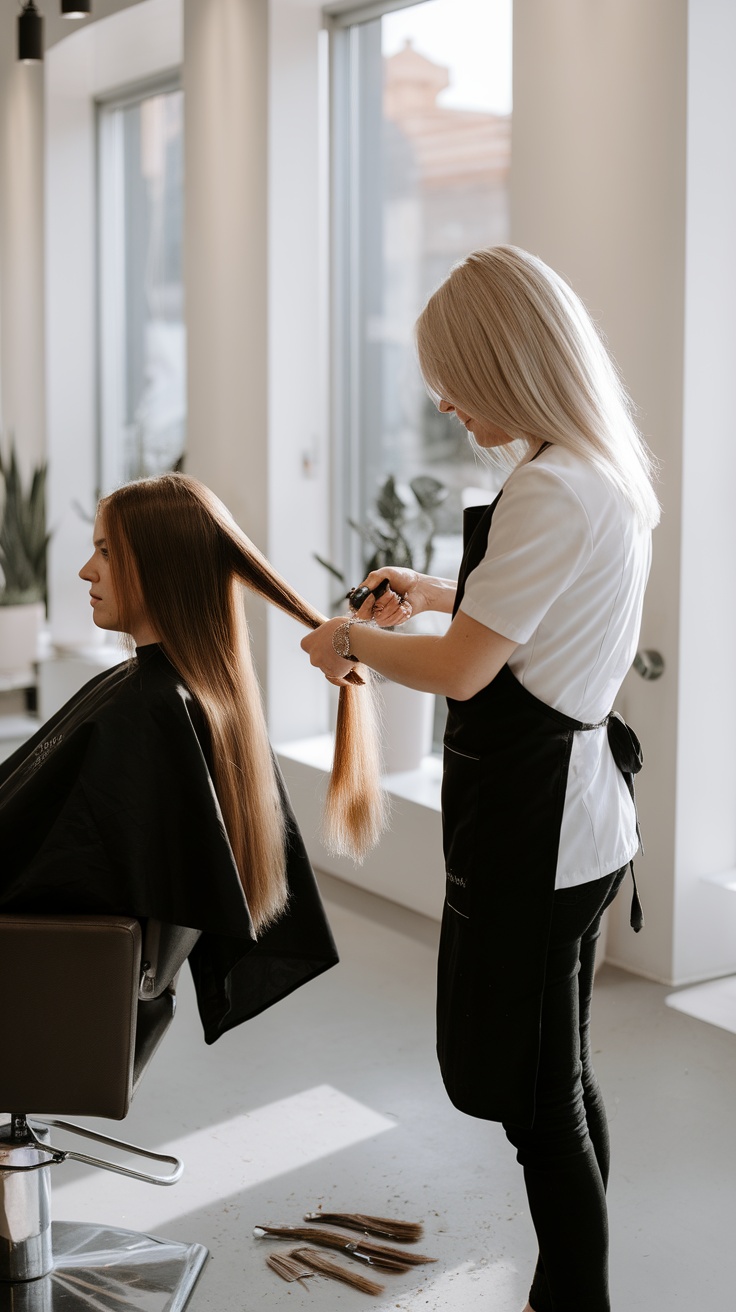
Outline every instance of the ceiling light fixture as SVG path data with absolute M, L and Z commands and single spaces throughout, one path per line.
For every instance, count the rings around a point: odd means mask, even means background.
M 91 0 L 61 0 L 61 15 L 66 18 L 71 19 L 78 19 L 86 17 L 91 14 Z
M 25 63 L 39 62 L 43 60 L 43 17 L 39 12 L 33 0 L 27 0 L 18 18 L 17 28 L 18 32 L 18 60 Z

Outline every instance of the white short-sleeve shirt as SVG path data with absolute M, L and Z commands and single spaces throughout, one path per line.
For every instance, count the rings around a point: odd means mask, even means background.
M 472 618 L 519 644 L 507 663 L 515 676 L 537 699 L 582 722 L 594 723 L 606 717 L 637 650 L 644 593 L 651 561 L 651 532 L 640 525 L 625 499 L 595 467 L 554 444 L 510 474 L 494 514 L 484 559 L 468 577 L 460 609 Z M 602 877 L 625 865 L 638 848 L 633 803 L 611 754 L 605 728 L 574 733 L 559 848 L 556 887 L 568 887 Z

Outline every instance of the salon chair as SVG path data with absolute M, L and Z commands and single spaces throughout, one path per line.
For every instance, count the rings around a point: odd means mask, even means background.
M 4 1015 L 0 1085 L 0 1107 L 8 1109 L 0 1123 L 0 1312 L 89 1312 L 90 1307 L 118 1308 L 121 1312 L 179 1312 L 185 1305 L 208 1256 L 207 1249 L 104 1225 L 50 1220 L 51 1176 L 65 1161 L 72 1160 L 154 1184 L 171 1185 L 180 1178 L 184 1165 L 175 1157 L 142 1149 L 55 1118 L 75 1114 L 123 1120 L 143 1073 L 174 1017 L 176 975 L 198 936 L 197 931 L 122 916 L 52 915 L 0 914 L 0 1002 Z M 164 1174 L 155 1174 L 57 1146 L 60 1132 L 64 1141 L 70 1132 L 168 1167 Z M 54 1119 L 35 1120 L 38 1113 L 54 1112 Z

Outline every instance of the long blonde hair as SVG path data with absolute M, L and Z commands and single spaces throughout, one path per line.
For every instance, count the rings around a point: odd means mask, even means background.
M 211 734 L 216 792 L 256 932 L 276 920 L 287 902 L 284 819 L 258 684 L 253 665 L 240 583 L 245 585 L 305 625 L 314 629 L 325 620 L 272 567 L 234 521 L 227 509 L 208 488 L 187 475 L 172 473 L 127 484 L 100 501 L 109 552 L 111 577 L 124 629 L 127 623 L 126 605 L 139 598 L 165 654 L 203 710 Z M 369 676 L 361 666 L 366 686 L 341 688 L 333 770 L 326 799 L 324 824 L 326 840 L 332 850 L 360 859 L 377 840 L 386 820 L 380 783 L 377 731 Z
M 427 303 L 415 326 L 420 367 L 430 392 L 474 416 L 496 424 L 514 440 L 503 452 L 515 464 L 538 439 L 556 443 L 596 466 L 619 490 L 644 526 L 655 527 L 661 513 L 653 485 L 654 461 L 633 420 L 631 403 L 612 360 L 584 305 L 564 280 L 538 258 L 512 245 L 477 250 L 455 267 Z

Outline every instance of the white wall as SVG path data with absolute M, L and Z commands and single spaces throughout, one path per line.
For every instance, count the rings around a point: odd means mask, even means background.
M 736 84 L 732 57 L 736 46 L 736 9 L 731 0 L 699 0 L 689 6 L 685 292 L 683 457 L 677 780 L 675 823 L 676 865 L 676 907 L 674 933 L 674 976 L 681 980 L 736 968 L 736 895 L 703 880 L 727 871 L 736 876 L 736 680 L 736 587 L 733 579 L 736 556 L 736 317 L 736 173 L 732 164 L 736 150 Z
M 269 553 L 274 564 L 309 601 L 323 611 L 329 607 L 327 575 L 311 556 L 314 550 L 330 555 L 328 365 L 329 206 L 326 35 L 321 29 L 321 6 L 313 0 L 270 0 L 269 173 Z M 269 619 L 268 711 L 274 741 L 312 735 L 326 728 L 327 684 L 316 676 L 298 647 L 299 632 L 293 622 L 271 610 Z
M 668 670 L 659 682 L 644 684 L 635 673 L 628 677 L 622 708 L 643 741 L 647 765 L 637 785 L 647 853 L 639 862 L 647 930 L 636 938 L 623 926 L 624 895 L 620 899 L 609 951 L 621 962 L 661 978 L 672 977 L 674 818 L 677 729 L 682 398 L 683 278 L 685 228 L 686 0 L 607 0 L 592 7 L 587 0 L 561 0 L 553 6 L 516 0 L 514 19 L 514 107 L 512 153 L 512 237 L 517 243 L 538 253 L 572 282 L 603 329 L 639 410 L 640 424 L 662 465 L 663 520 L 655 535 L 654 559 L 641 642 L 662 651 Z
M 603 0 L 559 0 L 554 6 L 516 0 L 512 221 L 513 240 L 536 251 L 568 277 L 602 325 L 639 410 L 640 425 L 661 463 L 662 522 L 655 535 L 653 568 L 643 621 L 642 646 L 660 649 L 667 663 L 665 676 L 652 684 L 631 673 L 623 690 L 622 709 L 643 740 L 646 763 L 637 790 L 647 852 L 637 863 L 647 922 L 645 931 L 635 938 L 627 926 L 628 897 L 619 898 L 608 950 L 613 960 L 656 977 L 677 982 L 736 969 L 736 899 L 704 883 L 701 876 L 736 864 L 736 751 L 733 746 L 736 700 L 728 676 L 736 658 L 731 562 L 736 554 L 736 519 L 729 503 L 736 451 L 733 444 L 734 266 L 734 181 L 723 161 L 733 158 L 734 84 L 727 52 L 733 49 L 735 12 L 728 0 Z
M 268 320 L 267 249 L 268 0 L 184 0 L 185 208 L 185 288 L 188 343 L 188 408 L 187 471 L 206 482 L 228 505 L 238 522 L 262 550 L 268 549 Z M 266 660 L 265 615 L 261 604 L 253 601 L 248 608 L 256 660 L 263 672 Z
M 45 420 L 43 182 L 43 66 L 19 64 L 16 57 L 16 32 L 17 4 L 2 0 L 0 7 L 0 432 L 7 437 L 12 430 L 25 471 L 42 460 L 45 449 Z

